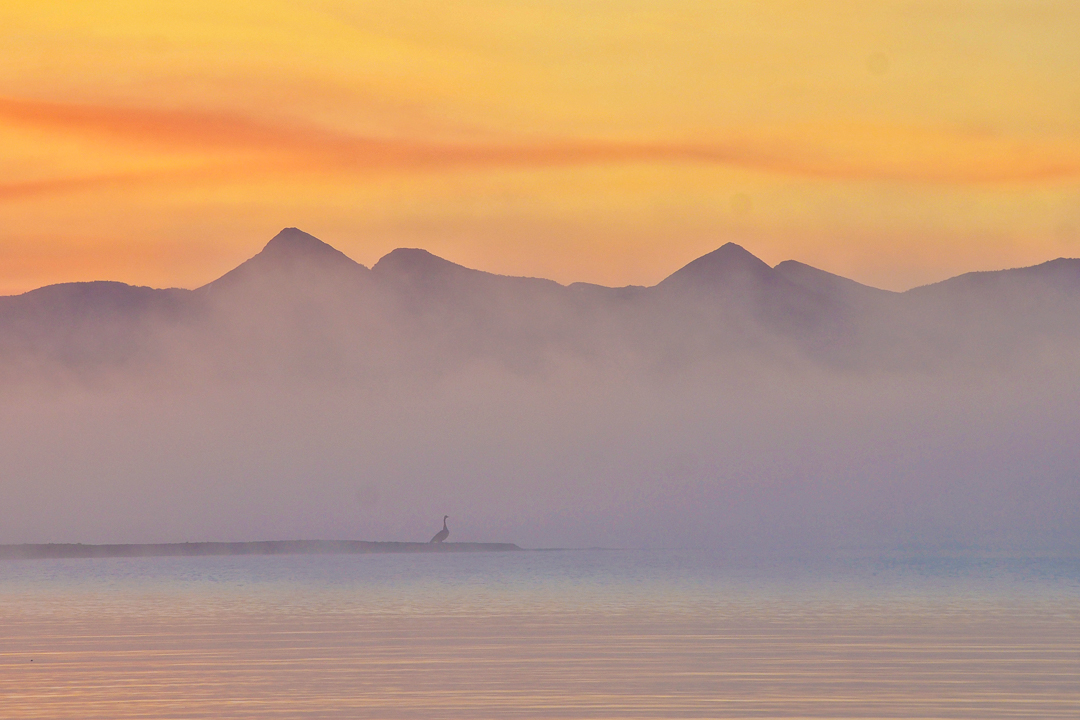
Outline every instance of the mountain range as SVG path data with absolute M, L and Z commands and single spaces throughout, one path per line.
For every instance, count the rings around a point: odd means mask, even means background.
M 307 373 L 368 371 L 383 367 L 438 371 L 440 366 L 490 360 L 520 372 L 536 371 L 559 358 L 632 365 L 648 373 L 717 362 L 807 362 L 847 370 L 923 371 L 956 366 L 1032 370 L 1074 367 L 1080 357 L 1080 260 L 1062 258 L 1027 268 L 967 274 L 904 292 L 884 291 L 790 260 L 772 267 L 732 242 L 682 267 L 654 287 L 607 287 L 579 282 L 566 286 L 544 279 L 503 276 L 466 268 L 419 249 L 396 249 L 369 269 L 309 234 L 291 227 L 280 232 L 258 254 L 213 282 L 193 290 L 140 288 L 115 282 L 65 283 L 0 299 L 0 378 L 10 380 L 51 370 L 86 377 L 101 372 L 180 363 L 221 370 L 231 367 Z
M 611 287 L 497 275 L 466 268 L 417 249 L 395 249 L 369 269 L 299 229 L 285 229 L 248 261 L 202 288 L 159 290 L 108 282 L 62 284 L 0 299 L 0 542 L 143 543 L 280 538 L 427 540 L 432 520 L 450 514 L 458 541 L 504 539 L 526 546 L 706 546 L 752 553 L 911 552 L 1075 553 L 1080 537 L 1080 260 L 1059 259 L 1030 268 L 970 274 L 900 293 L 875 289 L 791 260 L 771 267 L 738 245 L 728 243 L 650 287 Z

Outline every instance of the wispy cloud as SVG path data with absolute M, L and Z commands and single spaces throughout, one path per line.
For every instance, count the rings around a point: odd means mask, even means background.
M 847 181 L 888 181 L 961 184 L 1053 182 L 1080 179 L 1080 139 L 1022 145 L 1006 138 L 968 134 L 917 133 L 898 129 L 877 129 L 852 143 L 834 132 L 829 139 L 792 129 L 786 136 L 763 138 L 748 133 L 726 142 L 679 142 L 596 140 L 553 140 L 518 142 L 451 143 L 412 138 L 373 137 L 285 121 L 266 121 L 237 114 L 63 103 L 0 98 L 0 124 L 15 125 L 188 156 L 216 158 L 211 169 L 205 167 L 50 179 L 0 185 L 0 200 L 101 188 L 176 181 L 235 180 L 252 173 L 361 173 L 384 170 L 433 170 L 463 168 L 517 168 L 630 163 L 694 163 L 741 168 L 766 173 Z
M 142 187 L 154 187 L 164 184 L 199 184 L 211 182 L 234 181 L 251 175 L 253 168 L 234 163 L 202 166 L 127 172 L 107 173 L 16 182 L 0 183 L 0 202 L 50 196 L 67 193 L 113 189 L 136 189 Z

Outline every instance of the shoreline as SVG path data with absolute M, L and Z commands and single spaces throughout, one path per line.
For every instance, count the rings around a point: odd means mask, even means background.
M 443 543 L 301 540 L 281 541 L 159 543 L 151 544 L 111 544 L 91 545 L 75 543 L 0 545 L 0 559 L 80 559 L 136 557 L 181 557 L 259 555 L 305 555 L 400 553 L 509 552 L 523 550 L 514 543 Z

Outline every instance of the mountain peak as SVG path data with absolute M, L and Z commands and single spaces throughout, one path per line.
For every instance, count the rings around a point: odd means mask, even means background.
M 659 286 L 708 286 L 725 283 L 733 279 L 749 277 L 760 279 L 767 279 L 773 277 L 773 270 L 764 262 L 736 243 L 728 242 L 719 248 L 691 262 L 662 281 Z
M 380 259 L 372 268 L 374 272 L 381 275 L 414 276 L 444 275 L 448 273 L 456 272 L 475 273 L 480 274 L 480 271 L 474 271 L 435 255 L 426 250 L 415 248 L 397 248 Z
M 262 277 L 286 274 L 320 272 L 344 272 L 350 275 L 358 271 L 363 272 L 367 269 L 331 246 L 315 237 L 296 228 L 290 227 L 282 230 L 269 241 L 262 251 L 233 270 L 204 287 L 209 289 L 220 288 Z
M 343 253 L 315 237 L 294 227 L 290 227 L 282 230 L 269 241 L 260 254 L 268 257 L 284 259 L 314 258 L 319 257 L 349 259 Z
M 716 250 L 701 257 L 690 263 L 687 267 L 698 265 L 708 265 L 712 267 L 738 267 L 758 270 L 768 268 L 768 265 L 740 245 L 729 241 Z
M 359 265 L 339 250 L 311 235 L 296 228 L 290 227 L 282 230 L 269 241 L 261 252 L 242 266 L 254 263 L 260 266 L 288 267 L 297 264 L 315 264 L 321 266 L 346 266 L 353 268 Z

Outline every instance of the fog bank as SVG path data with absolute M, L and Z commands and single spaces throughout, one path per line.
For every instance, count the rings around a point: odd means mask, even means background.
M 396 251 L 370 270 L 297 231 L 286 231 L 250 262 L 204 289 L 166 293 L 125 287 L 49 289 L 0 301 L 0 480 L 0 542 L 163 542 L 286 539 L 427 540 L 448 513 L 452 541 L 513 542 L 526 547 L 707 547 L 739 553 L 788 554 L 910 552 L 1069 553 L 1080 540 L 1080 459 L 1075 428 L 1080 427 L 1080 270 L 1064 261 L 1044 272 L 959 279 L 901 295 L 867 288 L 795 263 L 771 268 L 732 245 L 688 265 L 656 288 L 612 289 L 479 274 L 418 251 Z

